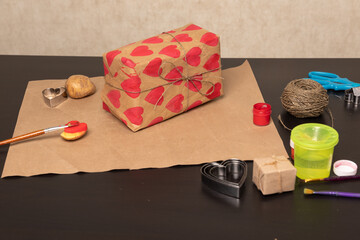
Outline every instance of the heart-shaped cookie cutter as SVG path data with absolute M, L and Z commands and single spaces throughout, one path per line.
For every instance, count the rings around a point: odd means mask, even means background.
M 67 99 L 67 95 L 65 87 L 61 87 L 57 88 L 47 88 L 42 91 L 43 98 L 45 102 L 48 106 L 52 108 L 55 107 L 63 102 Z
M 345 99 L 344 97 L 345 102 L 350 103 L 354 103 L 354 105 L 356 105 L 360 104 L 360 87 L 354 87 L 356 88 L 352 88 L 345 90 Z
M 247 175 L 247 166 L 246 162 L 238 159 L 233 158 L 224 161 L 220 163 L 216 162 L 208 163 L 203 165 L 200 170 L 202 175 L 202 182 L 210 188 L 216 191 L 229 196 L 237 198 L 240 198 L 242 188 L 246 179 Z

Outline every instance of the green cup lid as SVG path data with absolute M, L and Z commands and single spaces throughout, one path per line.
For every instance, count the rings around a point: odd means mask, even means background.
M 313 123 L 305 123 L 307 124 L 302 124 L 295 127 L 291 132 L 291 139 L 294 143 L 296 147 L 296 145 L 307 148 L 318 149 L 326 149 L 334 147 L 339 141 L 339 136 L 337 131 L 333 128 L 329 126 L 323 124 Z

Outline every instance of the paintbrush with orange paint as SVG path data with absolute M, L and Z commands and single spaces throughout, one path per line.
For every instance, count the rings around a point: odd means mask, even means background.
M 0 141 L 0 145 L 3 145 L 12 143 L 35 137 L 38 136 L 55 131 L 69 128 L 69 129 L 80 125 L 81 124 L 77 121 L 71 121 L 67 123 L 67 124 L 59 126 L 47 128 L 45 129 L 39 130 L 25 134 L 15 137 L 2 141 Z

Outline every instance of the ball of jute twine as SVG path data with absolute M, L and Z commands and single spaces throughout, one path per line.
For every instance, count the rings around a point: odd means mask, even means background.
M 283 92 L 281 96 L 281 101 L 284 108 L 287 111 L 292 115 L 298 118 L 317 117 L 321 114 L 328 105 L 329 101 L 329 97 L 327 93 L 327 90 L 322 87 L 322 85 L 315 81 L 310 79 L 298 79 L 292 81 L 288 83 Z

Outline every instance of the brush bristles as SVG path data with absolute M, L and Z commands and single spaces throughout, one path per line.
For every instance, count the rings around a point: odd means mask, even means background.
M 314 192 L 312 189 L 304 188 L 304 194 L 313 194 Z
M 303 180 L 305 183 L 310 182 L 317 181 L 321 181 L 325 179 L 321 179 L 319 178 L 317 179 L 307 179 Z

